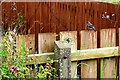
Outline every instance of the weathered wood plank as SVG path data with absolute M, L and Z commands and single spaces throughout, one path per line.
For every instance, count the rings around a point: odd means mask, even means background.
M 72 52 L 71 57 L 72 62 L 73 61 L 82 60 L 93 59 L 100 58 L 109 57 L 116 56 L 120 55 L 119 51 L 119 47 L 107 47 L 105 48 L 100 48 L 94 49 L 80 50 L 76 52 Z M 78 53 L 77 54 L 77 52 L 78 52 Z M 78 57 L 78 55 L 79 55 L 79 56 Z
M 100 47 L 112 47 L 116 46 L 116 31 L 113 27 L 113 29 L 101 29 L 100 34 L 100 40 L 101 38 L 100 43 Z
M 64 31 L 59 33 L 62 35 L 60 35 L 60 39 L 61 41 L 65 41 L 66 38 L 70 38 L 73 39 L 69 42 L 71 45 L 71 52 L 74 51 L 78 50 L 77 49 L 77 31 Z
M 120 48 L 118 47 L 107 47 L 105 48 L 100 48 L 94 49 L 80 50 L 76 52 L 72 52 L 71 55 L 71 61 L 83 60 L 92 59 L 100 58 L 109 57 L 116 56 L 120 56 L 119 50 Z M 39 62 L 37 60 L 36 64 L 39 64 L 46 63 L 47 59 L 47 57 L 51 57 L 49 58 L 54 59 L 54 52 L 49 53 L 37 54 L 32 54 L 28 55 L 28 57 L 32 57 L 37 56 L 37 59 L 40 59 Z M 28 64 L 33 64 L 34 62 L 33 63 L 34 60 L 35 59 L 31 60 L 32 61 Z M 80 54 L 79 56 L 77 55 Z M 74 69 L 76 68 L 71 68 Z
M 120 56 L 119 59 L 119 64 L 118 62 L 119 66 L 119 80 L 120 78 Z M 118 29 L 119 35 L 119 47 L 120 45 L 120 28 Z
M 101 64 L 100 69 L 100 73 L 103 73 L 99 76 L 101 76 L 101 78 L 115 78 L 115 58 L 110 58 L 108 59 L 101 59 L 100 62 L 100 66 Z M 100 40 L 101 44 L 100 42 L 100 47 L 112 47 L 116 46 L 116 30 L 114 29 L 102 29 L 100 32 Z M 114 54 L 114 51 L 113 52 Z
M 93 31 L 83 30 L 84 31 L 80 31 L 81 41 L 81 50 L 86 49 L 92 49 L 97 48 L 97 32 Z
M 37 64 L 40 64 L 47 63 L 47 59 L 49 56 L 50 59 L 54 59 L 54 53 L 44 53 L 42 54 L 34 54 L 28 55 L 29 59 L 29 63 L 25 63 L 28 64 L 35 64 L 33 63 Z
M 119 47 L 120 45 L 120 28 L 118 29 L 119 33 Z
M 24 47 L 29 49 L 29 54 L 34 54 L 35 52 L 35 35 L 33 34 L 29 35 L 23 35 L 24 45 Z M 16 48 L 19 48 L 17 49 L 21 48 L 21 50 L 22 50 L 21 46 L 22 48 L 22 35 L 20 35 L 16 37 Z
M 97 32 L 95 32 L 95 31 L 91 30 L 92 31 L 84 30 L 84 31 L 80 31 L 80 36 L 81 36 L 81 46 L 83 46 L 81 48 L 82 51 L 83 49 L 94 49 L 94 48 L 97 48 Z M 88 61 L 81 61 L 81 78 L 97 78 L 97 71 L 94 71 L 97 70 L 97 60 L 88 60 Z M 86 66 L 85 64 L 89 65 L 89 66 Z M 87 57 L 90 57 L 87 55 Z M 80 55 L 82 55 L 81 53 Z M 90 68 L 89 66 L 91 66 Z M 91 67 L 93 67 L 93 69 Z M 86 54 L 86 53 L 83 53 Z M 95 69 L 95 70 L 92 70 Z
M 87 61 L 82 61 L 81 64 L 81 78 L 97 78 L 97 61 L 95 60 L 85 60 Z M 89 66 L 88 67 L 88 65 L 89 65 Z
M 56 33 L 39 33 L 38 36 L 38 50 L 40 55 L 40 53 L 53 52 L 54 50 L 54 41 L 56 41 L 56 36 L 55 38 Z
M 77 67 L 77 62 L 75 61 L 76 62 L 71 62 L 71 78 L 73 78 L 77 77 L 77 70 L 76 65 Z

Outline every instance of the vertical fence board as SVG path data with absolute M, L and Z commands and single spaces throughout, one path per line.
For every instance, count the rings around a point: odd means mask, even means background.
M 35 48 L 38 48 L 38 34 L 40 31 L 40 9 L 41 11 L 40 6 L 40 2 L 36 2 L 35 7 L 37 9 L 35 13 L 36 17 L 35 15 Z
M 84 31 L 80 31 L 81 40 L 81 44 L 82 48 L 81 46 L 82 51 L 84 49 L 92 49 L 97 48 L 97 32 L 93 31 L 89 31 L 85 30 L 86 31 L 82 30 Z
M 35 12 L 37 8 L 35 8 L 35 2 L 31 2 L 27 3 L 27 12 L 26 10 L 27 16 L 26 14 L 27 18 L 27 29 L 26 27 L 27 31 L 26 29 L 27 32 L 26 33 L 30 34 L 34 34 L 35 32 Z
M 44 18 L 44 25 L 43 23 L 44 27 L 44 32 L 49 33 L 50 31 L 50 21 L 49 23 L 50 17 L 49 16 L 50 10 L 50 6 L 49 2 L 43 2 L 44 10 L 43 11 L 44 15 L 43 20 Z
M 82 26 L 79 27 L 82 27 L 82 29 L 86 29 L 85 26 L 86 26 L 85 23 L 85 2 L 83 2 L 82 5 L 82 16 L 81 20 L 82 22 Z
M 40 33 L 43 33 L 44 31 L 44 22 L 43 24 L 44 20 L 44 15 L 43 11 L 44 9 L 43 2 L 41 2 L 40 5 Z
M 70 30 L 75 30 L 75 2 L 71 3 L 70 4 Z
M 119 80 L 120 78 L 120 56 L 119 59 L 119 70 L 118 68 L 119 72 Z M 119 31 L 119 47 L 120 45 L 120 27 L 118 31 Z
M 97 32 L 91 31 L 80 31 L 81 38 L 81 42 L 82 48 L 81 47 L 82 51 L 84 49 L 92 49 L 97 48 Z M 81 61 L 81 78 L 97 78 L 97 60 L 89 60 L 87 61 Z M 92 67 L 89 67 L 90 65 Z M 88 64 L 89 66 L 87 66 Z
M 57 26 L 57 21 L 56 17 L 59 17 L 55 14 L 57 13 L 56 10 L 56 4 L 57 3 L 53 2 L 51 4 L 51 10 L 49 16 L 50 14 L 49 18 L 50 16 L 50 26 L 51 30 L 50 28 L 51 32 L 54 32 L 55 34 Z
M 54 42 L 56 39 L 55 35 L 57 34 L 55 33 L 39 33 L 38 36 L 38 48 L 39 54 L 47 52 L 54 52 Z
M 71 62 L 71 78 L 73 78 L 77 77 L 77 72 L 76 65 L 77 67 L 77 62 Z
M 112 47 L 116 46 L 116 30 L 114 29 L 102 29 L 100 35 L 101 39 L 100 44 L 101 47 Z
M 114 29 L 102 29 L 100 32 L 100 38 L 101 38 L 100 42 L 100 46 L 101 48 L 104 47 L 112 47 L 116 46 L 116 30 Z M 103 72 L 101 76 L 103 78 L 115 78 L 115 58 L 108 58 L 110 59 L 106 58 L 108 59 L 101 59 L 100 62 L 100 66 L 101 64 L 100 68 L 100 72 L 103 70 Z M 102 67 L 103 64 L 103 68 Z
M 77 43 L 77 31 L 63 31 L 65 32 L 60 32 L 61 36 L 60 34 L 60 40 L 63 41 L 67 38 L 71 38 L 72 39 L 70 43 L 71 45 L 71 50 L 72 52 L 77 50 L 77 45 L 76 47 Z
M 35 52 L 35 35 L 33 34 L 29 35 L 23 35 L 24 45 L 24 47 L 29 49 L 30 53 L 29 51 L 29 54 L 34 54 Z M 16 44 L 18 50 L 20 48 L 22 51 L 22 36 L 20 35 L 16 37 Z
M 57 12 L 56 15 L 59 20 L 57 20 L 57 29 L 56 29 L 56 33 L 59 34 L 60 31 L 61 30 L 62 26 L 61 26 L 60 21 L 61 21 L 60 16 L 61 16 L 60 13 L 61 13 L 61 7 L 60 7 L 60 3 L 56 3 L 56 10 L 57 10 L 56 12 Z M 57 40 L 59 40 L 60 38 L 58 35 Z M 60 20 L 60 21 L 59 21 Z
M 15 13 L 14 13 L 16 17 L 15 17 L 14 21 L 15 20 L 18 18 L 18 14 L 21 14 L 21 16 L 25 15 L 25 2 L 16 2 L 16 4 L 15 2 L 16 6 L 15 9 L 16 7 Z M 20 25 L 17 29 L 18 34 L 19 33 L 25 33 L 24 29 L 25 29 L 25 25 L 21 26 Z M 15 27 L 15 26 L 14 25 L 14 27 Z M 23 32 L 23 31 L 24 31 L 24 32 Z

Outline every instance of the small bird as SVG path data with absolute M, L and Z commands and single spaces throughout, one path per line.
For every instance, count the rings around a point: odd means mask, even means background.
M 85 23 L 87 23 L 87 27 L 90 29 L 92 29 L 96 32 L 97 31 L 93 25 L 88 21 Z

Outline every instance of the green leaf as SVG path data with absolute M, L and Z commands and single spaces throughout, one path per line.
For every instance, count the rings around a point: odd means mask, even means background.
M 57 34 L 55 35 L 53 36 L 55 37 L 60 36 Z

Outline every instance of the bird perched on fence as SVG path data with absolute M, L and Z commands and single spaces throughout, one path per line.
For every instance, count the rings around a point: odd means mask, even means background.
M 90 29 L 92 29 L 96 32 L 97 31 L 93 25 L 88 21 L 85 23 L 87 23 L 87 27 Z

